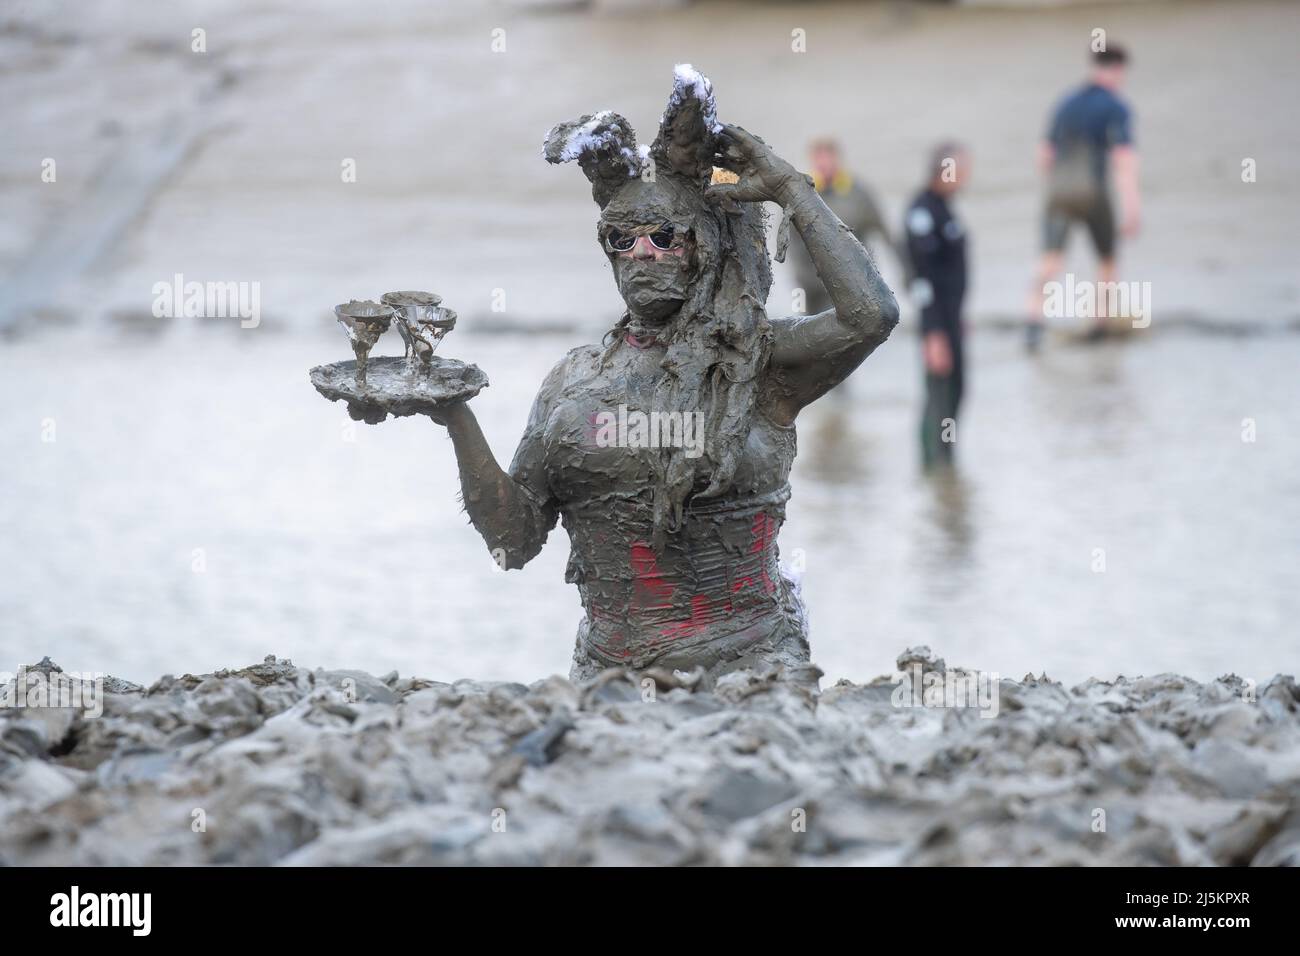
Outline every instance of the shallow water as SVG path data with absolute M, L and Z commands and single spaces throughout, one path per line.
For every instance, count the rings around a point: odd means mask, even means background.
M 425 420 L 356 425 L 308 385 L 307 368 L 351 355 L 328 313 L 334 303 L 395 288 L 433 287 L 462 315 L 442 353 L 480 363 L 494 382 L 474 403 L 500 459 L 510 458 L 537 384 L 568 347 L 597 338 L 620 304 L 592 238 L 595 211 L 579 172 L 547 166 L 537 152 L 550 125 L 605 106 L 624 112 L 649 140 L 675 63 L 690 60 L 714 78 L 721 118 L 746 125 L 796 162 L 810 137 L 835 132 L 852 169 L 874 187 L 891 223 L 898 223 L 935 139 L 953 135 L 971 146 L 976 171 L 959 205 L 973 238 L 972 325 L 1018 314 L 1033 263 L 1040 210 L 1032 154 L 1051 102 L 1082 74 L 1081 41 L 1097 24 L 1092 6 L 1012 11 L 888 3 L 712 4 L 623 17 L 395 0 L 378 8 L 330 0 L 305 11 L 232 0 L 215 9 L 187 0 L 162 8 L 60 1 L 17 4 L 0 38 L 12 150 L 0 152 L 0 314 L 20 285 L 74 328 L 45 328 L 0 346 L 0 671 L 48 653 L 64 666 L 149 681 L 163 671 L 200 671 L 277 653 L 311 665 L 526 680 L 566 668 L 579 612 L 576 589 L 563 583 L 564 532 L 523 572 L 499 573 L 460 511 L 449 443 Z M 899 332 L 847 386 L 804 415 L 782 553 L 804 565 L 816 660 L 834 677 L 884 673 L 904 645 L 927 642 L 950 660 L 1018 676 L 1029 669 L 1063 679 L 1175 670 L 1204 680 L 1230 670 L 1258 678 L 1296 668 L 1300 505 L 1298 278 L 1292 242 L 1300 174 L 1300 126 L 1270 120 L 1293 113 L 1295 4 L 1246 1 L 1106 5 L 1106 27 L 1139 52 L 1132 78 L 1145 182 L 1144 234 L 1124 251 L 1122 279 L 1153 283 L 1156 335 L 1121 346 L 1057 348 L 1028 363 L 1012 337 L 977 331 L 957 481 L 925 481 L 917 470 L 919 383 L 915 342 Z M 150 321 L 154 283 L 186 280 L 258 283 L 263 324 L 239 331 L 236 322 Z M 156 135 L 178 119 L 211 124 L 170 175 L 158 175 Z M 517 338 L 473 334 L 486 327 L 535 328 L 551 319 L 579 323 L 586 332 Z M 1223 328 L 1264 327 L 1262 337 L 1207 337 L 1176 330 L 1189 317 Z M 145 176 L 138 210 L 114 206 L 122 182 Z M 769 311 L 790 312 L 789 276 L 780 270 Z M 192 56 L 184 40 L 197 23 L 209 29 L 210 52 Z M 34 175 L 44 156 L 59 158 L 57 186 Z M 807 55 L 789 50 L 791 27 L 808 29 Z M 493 55 L 489 37 L 504 24 L 510 52 Z M 1082 275 L 1092 268 L 1078 240 L 1068 261 Z M 1258 160 L 1258 182 L 1241 180 L 1242 157 Z M 102 230 L 106 207 L 122 215 L 122 230 Z M 897 285 L 898 263 L 882 253 L 883 274 Z M 343 158 L 356 160 L 357 182 L 340 178 Z M 1256 421 L 1257 441 L 1241 441 L 1245 418 Z
M 359 425 L 311 389 L 308 366 L 347 357 L 344 339 L 191 325 L 153 341 L 56 331 L 11 343 L 0 354 L 0 459 L 5 462 L 0 530 L 0 670 L 49 655 L 68 669 L 105 671 L 143 682 L 165 672 L 198 672 L 274 653 L 310 665 L 528 681 L 567 668 L 579 611 L 576 589 L 562 582 L 568 539 L 557 528 L 540 557 L 522 571 L 499 573 L 459 508 L 451 445 L 423 418 Z M 973 341 L 970 397 L 958 433 L 959 471 L 954 480 L 928 480 L 919 473 L 915 421 L 919 406 L 916 342 L 900 332 L 861 368 L 845 393 L 828 396 L 801 417 L 789 519 L 779 539 L 784 560 L 803 563 L 815 659 L 832 678 L 864 679 L 890 670 L 900 648 L 926 642 L 950 660 L 1018 677 L 1029 671 L 1063 679 L 1175 671 L 1203 680 L 1229 671 L 1259 679 L 1296 668 L 1300 611 L 1300 442 L 1292 418 L 1300 402 L 1300 337 L 1219 338 L 1173 332 L 1126 344 L 1052 347 L 1036 362 L 1024 359 L 1013 337 L 987 332 Z M 533 393 L 552 362 L 580 340 L 571 336 L 512 338 L 464 334 L 443 344 L 448 355 L 479 363 L 493 382 L 473 403 L 500 460 L 511 457 Z M 1256 441 L 1241 440 L 1246 418 L 1255 420 Z

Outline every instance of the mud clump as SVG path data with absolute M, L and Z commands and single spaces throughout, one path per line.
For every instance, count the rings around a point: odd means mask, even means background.
M 342 671 L 307 670 L 270 656 L 260 665 L 202 676 L 164 677 L 148 688 L 106 679 L 100 717 L 68 708 L 16 707 L 0 710 L 0 865 L 350 864 L 915 864 L 1300 865 L 1300 687 L 1282 675 L 1255 689 L 1234 676 L 1203 684 L 1173 675 L 1087 682 L 1070 689 L 1048 679 L 1001 680 L 995 717 L 967 707 L 898 706 L 894 678 L 833 685 L 818 696 L 762 671 L 731 672 L 706 693 L 686 676 L 609 671 L 582 685 L 554 676 L 529 685 L 461 680 L 451 683 Z M 945 666 L 925 649 L 909 649 L 898 660 L 938 674 Z

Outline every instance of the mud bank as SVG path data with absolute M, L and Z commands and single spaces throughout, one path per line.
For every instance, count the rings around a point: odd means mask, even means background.
M 997 716 L 982 717 L 980 708 L 896 707 L 894 679 L 828 685 L 819 697 L 758 672 L 726 675 L 712 693 L 695 692 L 681 676 L 610 671 L 583 685 L 553 676 L 532 684 L 429 681 L 348 671 L 310 671 L 270 656 L 260 665 L 203 676 L 164 677 L 148 688 L 107 679 L 98 718 L 69 709 L 23 706 L 0 710 L 0 863 L 7 864 L 1045 864 L 1300 865 L 1300 686 L 1282 675 L 1255 689 L 1234 676 L 1203 684 L 1172 675 L 1065 686 L 1047 679 L 1002 680 L 996 691 Z M 920 648 L 900 655 L 899 667 L 944 673 L 944 662 Z

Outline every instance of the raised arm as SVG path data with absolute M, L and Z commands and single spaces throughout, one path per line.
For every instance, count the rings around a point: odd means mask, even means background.
M 780 416 L 792 422 L 797 412 L 847 377 L 870 352 L 888 337 L 898 320 L 898 305 L 862 244 L 822 201 L 809 179 L 773 153 L 767 145 L 739 127 L 725 126 L 724 163 L 740 175 L 739 183 L 711 187 L 719 196 L 741 201 L 773 201 L 783 206 L 801 237 L 835 308 L 814 316 L 795 316 L 773 322 L 774 337 L 772 364 Z
M 544 468 L 543 432 L 562 376 L 562 364 L 548 376 L 534 403 L 524 435 L 508 473 L 499 466 L 470 408 L 464 403 L 453 406 L 436 420 L 446 425 L 457 457 L 464 505 L 474 527 L 478 530 L 497 564 L 504 569 L 520 568 L 539 553 L 558 516 L 558 508 L 548 488 Z
M 898 321 L 898 307 L 893 295 L 881 278 L 867 250 L 838 219 L 808 183 L 792 182 L 783 205 L 792 212 L 792 224 L 798 229 L 834 307 L 819 315 L 791 317 L 774 322 L 773 369 L 789 398 L 791 416 L 842 381 L 890 334 Z

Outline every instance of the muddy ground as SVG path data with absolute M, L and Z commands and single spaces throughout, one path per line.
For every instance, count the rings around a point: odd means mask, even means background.
M 1170 674 L 1066 687 L 1047 679 L 1006 680 L 976 707 L 902 706 L 893 679 L 829 685 L 818 698 L 761 672 L 741 671 L 722 679 L 713 693 L 693 692 L 688 674 L 607 672 L 587 685 L 552 677 L 528 685 L 460 680 L 448 683 L 346 671 L 309 671 L 270 657 L 260 665 L 203 676 L 163 677 L 148 689 L 110 680 L 101 717 L 86 719 L 69 710 L 24 708 L 0 710 L 0 864 L 250 864 L 257 865 L 456 864 L 1300 865 L 1300 686 L 1281 675 L 1257 687 L 1231 676 L 1203 684 Z M 931 676 L 958 672 L 922 647 L 898 656 L 899 669 Z

